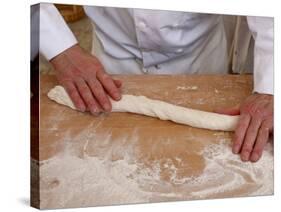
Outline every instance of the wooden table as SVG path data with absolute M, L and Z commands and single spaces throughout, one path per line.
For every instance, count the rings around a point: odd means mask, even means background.
M 58 104 L 48 99 L 46 95 L 49 90 L 58 84 L 54 76 L 42 75 L 40 83 L 40 128 L 39 155 L 33 152 L 33 159 L 40 161 L 40 189 L 41 208 L 64 207 L 73 207 L 130 203 L 196 199 L 241 196 L 248 196 L 252 190 L 257 189 L 257 185 L 245 174 L 244 178 L 249 181 L 242 186 L 225 191 L 215 192 L 210 195 L 191 195 L 201 188 L 190 184 L 185 186 L 194 179 L 206 174 L 207 161 L 205 151 L 209 146 L 222 145 L 230 149 L 231 133 L 198 129 L 183 125 L 135 114 L 123 113 L 114 113 L 106 114 L 96 117 L 88 113 L 82 113 Z M 223 75 L 185 76 L 181 75 L 169 76 L 160 75 L 152 76 L 143 75 L 139 76 L 115 76 L 123 81 L 123 94 L 143 95 L 153 99 L 158 99 L 178 105 L 208 111 L 221 107 L 229 107 L 238 104 L 251 94 L 252 86 L 252 77 L 248 75 Z M 213 182 L 209 187 L 215 188 L 228 177 L 232 178 L 230 173 Z M 124 167 L 124 176 L 120 173 L 112 173 L 115 169 L 121 171 Z M 103 183 L 113 187 L 109 192 Z M 99 163 L 99 169 L 95 170 L 88 167 L 97 167 Z M 101 182 L 101 187 L 92 184 Z M 103 182 L 98 177 L 109 180 Z M 107 169 L 108 173 L 106 173 L 104 167 L 112 167 Z M 69 160 L 73 165 L 68 164 L 65 160 Z M 92 164 L 85 168 L 85 163 Z M 131 175 L 129 167 L 133 166 Z M 110 180 L 116 178 L 115 182 Z

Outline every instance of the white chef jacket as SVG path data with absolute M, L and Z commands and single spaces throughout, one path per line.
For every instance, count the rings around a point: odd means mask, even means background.
M 108 8 L 103 7 L 85 6 L 85 11 L 89 17 L 94 22 L 95 28 L 95 33 L 102 47 L 103 51 L 99 58 L 104 66 L 107 72 L 113 60 L 123 61 L 140 61 L 145 72 L 162 74 L 187 73 L 227 73 L 227 59 L 226 42 L 221 15 L 213 15 L 182 12 L 163 11 L 136 9 Z M 255 47 L 254 76 L 254 91 L 262 93 L 268 93 L 273 94 L 273 20 L 269 18 L 248 17 L 249 26 L 253 33 L 256 43 Z M 51 59 L 77 42 L 73 34 L 69 29 L 58 12 L 52 4 L 41 4 L 40 19 L 40 51 L 47 59 Z M 113 59 L 108 62 L 108 58 Z M 124 73 L 121 69 L 119 73 Z

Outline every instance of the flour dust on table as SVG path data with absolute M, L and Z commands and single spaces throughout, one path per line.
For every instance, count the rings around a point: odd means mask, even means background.
M 260 161 L 256 163 L 242 162 L 238 156 L 231 153 L 230 140 L 218 135 L 216 144 L 207 145 L 198 153 L 203 159 L 204 165 L 201 175 L 182 175 L 188 167 L 193 167 L 192 161 L 185 160 L 184 155 L 171 158 L 155 159 L 148 164 L 143 160 L 138 159 L 139 153 L 138 146 L 139 138 L 137 133 L 113 139 L 111 133 L 97 134 L 94 130 L 86 129 L 73 138 L 66 137 L 61 141 L 65 146 L 63 151 L 51 158 L 40 162 L 40 188 L 41 208 L 58 208 L 137 203 L 215 198 L 261 195 L 273 195 L 273 162 L 272 143 L 268 144 Z M 163 178 L 163 173 L 170 173 L 168 178 Z M 185 162 L 184 166 L 177 165 Z

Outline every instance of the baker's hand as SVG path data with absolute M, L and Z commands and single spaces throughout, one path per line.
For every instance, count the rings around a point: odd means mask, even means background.
M 78 110 L 82 111 L 89 110 L 93 114 L 97 114 L 103 111 L 111 111 L 111 104 L 109 99 L 108 94 L 116 101 L 120 100 L 121 94 L 119 89 L 121 86 L 121 81 L 112 79 L 104 70 L 102 65 L 97 58 L 91 55 L 86 52 L 78 45 L 74 45 L 74 46 L 66 50 L 54 58 L 50 61 L 54 67 L 58 81 L 62 84 L 68 93 L 72 100 Z
M 230 115 L 240 115 L 233 139 L 233 144 L 232 151 L 236 154 L 240 153 L 242 161 L 248 161 L 255 162 L 259 160 L 262 154 L 262 152 L 268 140 L 270 133 L 273 133 L 273 95 L 255 93 L 248 97 L 240 106 L 241 107 L 226 109 L 222 109 L 215 111 L 217 112 Z

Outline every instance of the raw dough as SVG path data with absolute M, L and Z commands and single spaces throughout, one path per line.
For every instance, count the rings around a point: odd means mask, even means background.
M 147 116 L 156 117 L 162 120 L 169 120 L 178 123 L 188 125 L 194 127 L 208 129 L 212 130 L 233 131 L 235 128 L 238 121 L 239 116 L 232 116 L 196 110 L 174 105 L 169 103 L 157 100 L 150 99 L 144 96 L 122 95 L 122 99 L 119 101 L 115 101 L 111 99 L 112 107 L 112 112 L 127 112 L 145 115 Z M 57 103 L 65 105 L 73 109 L 76 109 L 72 101 L 65 90 L 62 86 L 57 86 L 49 91 L 48 96 L 51 99 L 57 102 Z

